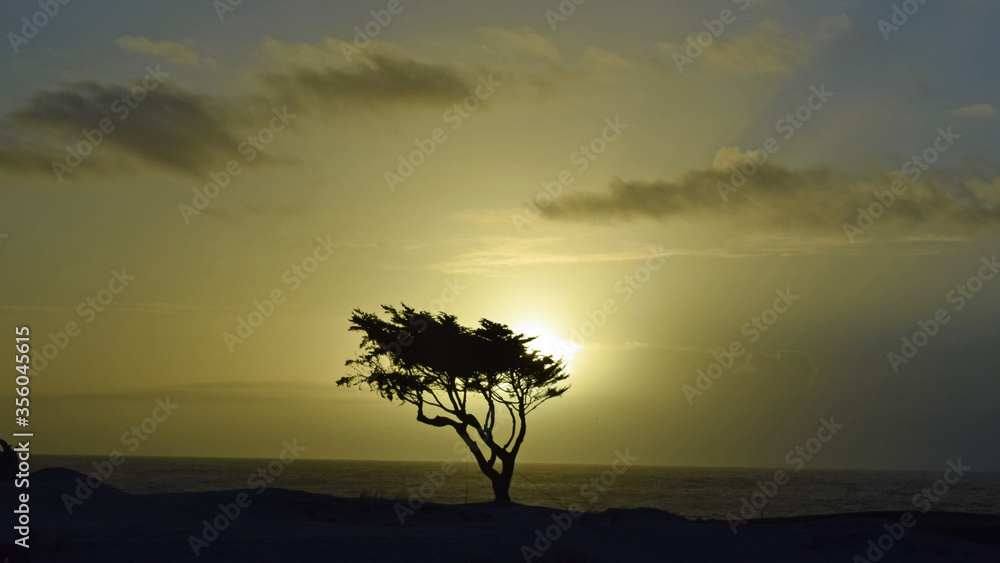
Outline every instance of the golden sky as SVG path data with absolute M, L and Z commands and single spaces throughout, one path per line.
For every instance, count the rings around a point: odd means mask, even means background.
M 120 438 L 168 397 L 180 406 L 131 454 L 272 457 L 284 439 L 297 438 L 313 458 L 450 460 L 456 436 L 415 422 L 413 409 L 333 385 L 360 342 L 347 328 L 350 311 L 400 303 L 455 315 L 468 326 L 484 317 L 538 335 L 542 351 L 568 354 L 572 389 L 533 413 L 521 461 L 599 463 L 625 447 L 653 465 L 779 466 L 788 450 L 815 434 L 820 418 L 834 416 L 846 427 L 814 467 L 925 468 L 960 455 L 979 469 L 1000 468 L 992 431 L 1000 425 L 997 333 L 1000 176 L 997 121 L 999 8 L 986 0 L 924 4 L 903 22 L 888 3 L 700 2 L 547 2 L 402 2 L 246 2 L 225 11 L 208 2 L 67 4 L 31 34 L 34 5 L 0 7 L 8 40 L 0 65 L 0 318 L 4 327 L 30 325 L 37 357 L 32 382 L 32 426 L 42 453 L 103 454 L 124 447 Z M 930 335 L 912 357 L 903 339 Z

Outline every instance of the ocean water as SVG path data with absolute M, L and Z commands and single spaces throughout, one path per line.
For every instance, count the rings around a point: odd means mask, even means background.
M 523 464 L 517 466 L 511 489 L 512 501 L 524 504 L 564 508 L 575 502 L 585 510 L 598 511 L 614 507 L 624 508 L 653 507 L 694 519 L 725 518 L 727 514 L 738 514 L 744 498 L 749 502 L 759 483 L 773 478 L 774 469 L 688 468 L 634 465 L 615 475 L 610 465 Z M 451 466 L 432 462 L 345 461 L 299 459 L 286 466 L 273 465 L 275 475 L 267 486 L 354 498 L 363 496 L 402 500 L 422 493 L 432 502 L 449 503 L 480 502 L 493 500 L 488 480 L 477 471 L 475 462 L 453 461 Z M 944 465 L 940 471 L 919 472 L 804 469 L 790 474 L 788 483 L 776 488 L 764 485 L 772 494 L 763 509 L 763 517 L 779 517 L 869 511 L 919 509 L 912 498 L 944 476 Z M 234 459 L 127 457 L 104 482 L 133 494 L 258 488 L 263 481 L 251 477 L 261 469 L 266 472 L 271 459 Z M 932 504 L 932 510 L 1000 514 L 1000 473 L 966 473 L 942 495 Z M 93 462 L 107 461 L 107 457 L 33 455 L 34 468 L 64 467 L 86 473 L 94 472 Z

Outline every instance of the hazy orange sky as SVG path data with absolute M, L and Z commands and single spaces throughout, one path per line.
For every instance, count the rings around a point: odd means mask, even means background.
M 313 458 L 451 460 L 456 436 L 415 422 L 413 408 L 334 386 L 360 342 L 347 328 L 350 311 L 400 303 L 455 315 L 467 326 L 486 318 L 541 335 L 542 351 L 571 354 L 572 390 L 533 413 L 521 461 L 602 463 L 626 447 L 649 465 L 781 466 L 788 451 L 815 434 L 820 418 L 835 416 L 845 427 L 810 467 L 935 468 L 958 455 L 976 469 L 1000 469 L 998 349 L 1000 183 L 998 35 L 1000 7 L 984 0 L 925 4 L 901 18 L 890 2 L 582 2 L 315 2 L 246 1 L 226 11 L 205 2 L 66 4 L 42 22 L 32 2 L 0 7 L 6 42 L 0 64 L 0 317 L 6 330 L 30 324 L 38 357 L 32 382 L 32 424 L 39 453 L 102 455 L 124 447 L 120 437 L 168 398 L 180 406 L 131 454 L 144 455 L 273 457 L 283 440 L 297 438 Z

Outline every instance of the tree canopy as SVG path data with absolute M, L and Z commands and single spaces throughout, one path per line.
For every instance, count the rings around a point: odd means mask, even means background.
M 561 396 L 570 388 L 562 383 L 570 376 L 561 360 L 534 351 L 528 345 L 535 337 L 518 334 L 505 325 L 484 319 L 474 329 L 460 325 L 454 315 L 415 310 L 402 303 L 399 308 L 383 305 L 387 319 L 357 309 L 352 312 L 350 330 L 362 333 L 360 354 L 345 363 L 355 371 L 337 381 L 340 386 L 366 386 L 388 400 L 416 405 L 418 421 L 432 426 L 453 428 L 469 447 L 483 473 L 492 481 L 496 501 L 509 501 L 509 487 L 515 460 L 526 434 L 528 414 L 548 399 Z M 510 432 L 498 432 L 498 414 L 510 427 Z M 479 447 L 476 438 L 485 446 Z

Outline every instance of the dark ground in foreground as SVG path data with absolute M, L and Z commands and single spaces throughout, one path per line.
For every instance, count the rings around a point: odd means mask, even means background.
M 828 562 L 874 561 L 867 554 L 873 542 L 889 545 L 887 526 L 899 536 L 879 561 L 1000 563 L 1000 516 L 942 513 L 915 514 L 916 526 L 907 529 L 900 525 L 901 512 L 753 520 L 733 535 L 729 523 L 692 521 L 656 509 L 616 509 L 578 516 L 546 507 L 480 504 L 462 505 L 426 504 L 400 522 L 394 500 L 340 498 L 282 489 L 166 494 L 130 495 L 103 484 L 69 515 L 62 495 L 73 495 L 81 474 L 65 469 L 44 469 L 31 475 L 31 562 L 255 562 L 259 561 L 328 562 L 334 561 L 501 562 L 531 561 L 558 562 L 674 561 L 679 562 Z M 0 484 L 3 507 L 16 506 L 12 484 Z M 1 554 L 16 563 L 24 549 L 5 545 Z M 234 519 L 224 515 L 220 503 L 232 515 L 241 497 L 245 505 Z M 0 543 L 12 543 L 12 528 L 4 525 Z M 217 537 L 205 529 L 207 521 L 220 523 Z M 202 541 L 196 557 L 192 536 Z

